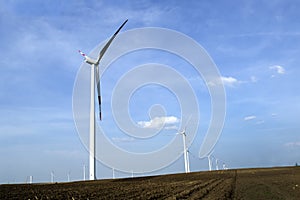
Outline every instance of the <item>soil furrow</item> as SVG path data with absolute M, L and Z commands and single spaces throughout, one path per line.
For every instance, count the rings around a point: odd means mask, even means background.
M 68 183 L 44 184 L 6 184 L 0 185 L 0 199 L 67 199 L 75 200 L 80 199 L 106 199 L 110 200 L 117 199 L 207 199 L 241 199 L 245 200 L 260 199 L 299 199 L 300 193 L 300 167 L 284 167 L 280 168 L 252 169 L 245 169 L 205 172 L 200 172 L 184 174 L 179 174 L 128 179 L 110 180 L 85 181 Z

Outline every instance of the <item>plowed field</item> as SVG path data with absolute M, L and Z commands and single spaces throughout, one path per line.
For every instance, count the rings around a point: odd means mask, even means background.
M 47 184 L 12 184 L 0 185 L 0 199 L 69 199 L 73 200 L 80 199 L 144 199 L 217 199 L 290 199 L 300 199 L 300 167 L 286 167 L 284 168 L 246 169 L 205 172 L 195 172 L 187 174 L 178 174 L 158 176 L 135 178 L 108 180 Z

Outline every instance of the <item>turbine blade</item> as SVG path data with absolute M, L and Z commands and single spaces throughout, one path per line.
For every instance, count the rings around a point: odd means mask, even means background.
M 97 90 L 98 99 L 99 107 L 99 119 L 102 120 L 101 105 L 101 100 L 100 85 L 99 70 L 99 69 L 98 65 L 94 66 L 96 67 L 95 80 L 96 78 Z
M 77 51 L 84 57 L 87 55 L 80 50 Z
M 97 63 L 95 64 L 98 64 L 106 51 L 110 45 L 113 40 L 125 24 L 127 23 L 128 19 L 127 20 L 126 19 L 124 23 L 123 21 L 123 23 L 119 28 L 110 39 L 102 49 L 99 54 L 99 56 L 97 60 Z
M 184 128 L 184 132 L 185 132 L 187 127 L 190 122 L 192 115 L 190 115 L 186 123 Z

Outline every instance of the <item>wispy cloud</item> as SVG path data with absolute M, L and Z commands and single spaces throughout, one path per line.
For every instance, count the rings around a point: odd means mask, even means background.
M 284 144 L 284 146 L 292 148 L 299 147 L 300 147 L 300 141 L 296 141 L 298 142 L 289 142 Z
M 175 125 L 179 122 L 179 119 L 177 117 L 173 116 L 168 116 L 164 117 L 156 117 L 153 119 L 149 121 L 140 121 L 136 123 L 143 128 L 147 128 L 158 129 L 162 127 L 164 127 L 164 129 L 169 129 L 167 130 L 173 129 L 177 129 L 179 128 Z
M 266 122 L 264 120 L 260 120 L 256 122 L 257 125 L 264 124 Z
M 250 79 L 252 83 L 256 83 L 258 80 L 259 79 L 255 76 L 251 76 Z
M 270 66 L 269 69 L 274 70 L 279 74 L 284 74 L 287 72 L 285 70 L 282 66 L 276 65 L 272 66 Z
M 277 117 L 278 114 L 277 113 L 273 113 L 270 115 L 274 118 Z
M 244 117 L 244 120 L 247 121 L 251 120 L 256 119 L 256 116 L 255 115 L 252 115 Z

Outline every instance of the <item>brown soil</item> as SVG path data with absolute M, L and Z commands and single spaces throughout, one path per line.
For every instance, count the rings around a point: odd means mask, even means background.
M 27 199 L 35 200 L 46 199 L 71 199 L 69 200 L 83 199 L 143 199 L 209 199 L 213 200 L 218 199 L 283 199 L 300 199 L 300 167 L 286 167 L 282 168 L 246 169 L 205 172 L 197 172 L 186 174 L 180 174 L 157 176 L 121 179 L 64 183 L 48 184 L 10 184 L 0 185 L 0 199 Z

